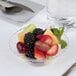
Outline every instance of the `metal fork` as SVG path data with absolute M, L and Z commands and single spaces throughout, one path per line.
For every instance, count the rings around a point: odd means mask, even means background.
M 60 18 L 62 19 L 57 19 L 59 23 L 65 27 L 65 31 L 67 31 L 72 28 L 76 28 L 75 24 L 76 22 L 71 19 L 70 21 L 70 18 Z M 62 26 L 59 26 L 59 28 L 62 28 Z
M 76 26 L 73 25 L 76 23 L 76 22 L 73 21 L 68 19 L 69 18 L 63 18 L 59 19 L 60 23 L 63 24 L 66 29 L 75 28 L 76 28 Z

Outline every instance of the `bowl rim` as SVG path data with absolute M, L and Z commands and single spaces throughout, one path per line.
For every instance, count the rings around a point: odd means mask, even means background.
M 12 52 L 12 49 L 10 45 L 10 40 L 14 35 L 17 35 L 19 32 L 22 31 L 23 29 L 28 26 L 24 26 L 20 28 L 10 36 L 10 38 L 9 38 L 9 47 Z M 68 44 L 67 47 L 63 50 L 63 52 L 66 52 L 64 50 L 67 49 L 69 45 L 69 38 L 67 37 L 66 32 L 64 32 L 63 36 L 65 36 L 67 40 L 67 43 Z M 35 59 L 29 59 L 29 61 L 38 61 L 38 62 L 41 62 L 46 60 L 41 60 L 41 61 L 40 60 L 35 60 Z M 14 53 L 14 55 L 16 55 L 17 57 L 21 57 L 22 55 L 18 53 L 18 55 Z M 57 57 L 57 56 L 53 56 L 53 58 Z M 55 26 L 52 26 L 55 27 Z M 40 24 L 40 23 L 39 23 Z M 36 26 L 37 26 L 37 25 Z M 57 28 L 57 27 L 56 27 Z M 58 55 L 59 56 L 59 55 Z M 21 58 L 22 59 L 22 58 Z M 26 58 L 27 59 L 27 58 Z

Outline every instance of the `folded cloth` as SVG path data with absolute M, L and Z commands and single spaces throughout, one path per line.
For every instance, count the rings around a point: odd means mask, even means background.
M 7 0 L 9 1 L 19 3 L 24 5 L 30 8 L 34 11 L 34 13 L 24 9 L 24 10 L 18 13 L 14 14 L 10 14 L 2 13 L 4 12 L 0 11 L 0 18 L 13 23 L 17 25 L 22 25 L 23 24 L 31 18 L 37 14 L 40 10 L 44 8 L 44 6 L 30 1 L 25 0 L 27 1 L 23 0 Z

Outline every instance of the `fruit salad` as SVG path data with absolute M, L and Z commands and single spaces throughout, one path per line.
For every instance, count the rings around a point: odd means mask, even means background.
M 64 27 L 60 28 L 62 29 L 54 28 L 50 28 L 50 27 L 43 30 L 44 29 L 39 28 L 38 29 L 35 25 L 31 24 L 29 25 L 22 30 L 22 31 L 18 33 L 18 39 L 17 46 L 16 44 L 19 53 L 25 57 L 29 59 L 40 60 L 47 60 L 48 57 L 52 57 L 56 55 L 57 55 L 57 54 L 59 51 L 59 44 L 61 47 L 61 49 L 63 49 L 67 46 L 67 42 L 66 41 L 62 39 L 62 36 L 64 32 Z

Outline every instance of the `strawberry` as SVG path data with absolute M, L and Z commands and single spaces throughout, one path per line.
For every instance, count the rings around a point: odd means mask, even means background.
M 35 43 L 35 47 L 42 51 L 46 51 L 50 49 L 50 46 L 46 44 L 39 40 L 40 41 L 36 41 Z
M 54 44 L 54 46 L 53 44 L 49 50 L 44 53 L 49 56 L 53 56 L 57 54 L 58 52 L 58 48 L 59 50 L 58 44 Z
M 35 37 L 41 40 L 41 41 L 49 45 L 50 47 L 51 45 L 53 40 L 51 36 L 47 35 L 38 35 Z
M 34 54 L 36 59 L 41 59 L 45 60 L 46 58 L 45 54 L 37 48 L 35 46 L 34 50 Z

